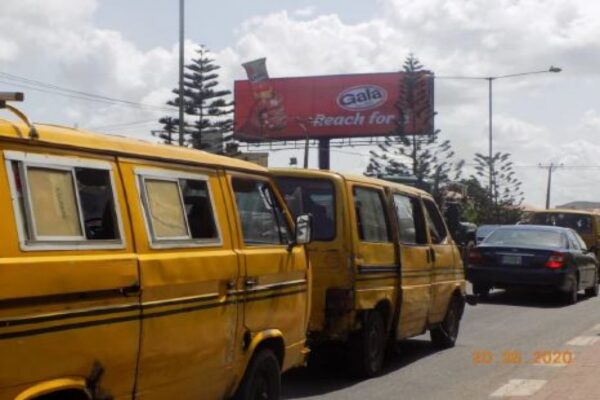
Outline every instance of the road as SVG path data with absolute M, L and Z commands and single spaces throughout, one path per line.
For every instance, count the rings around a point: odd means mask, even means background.
M 575 338 L 584 339 L 600 335 L 600 298 L 587 298 L 580 294 L 577 305 L 565 306 L 548 294 L 505 293 L 501 290 L 491 294 L 489 299 L 475 306 L 467 306 L 456 346 L 449 350 L 435 351 L 430 344 L 428 334 L 406 341 L 398 354 L 391 357 L 383 374 L 376 378 L 363 381 L 350 380 L 342 371 L 339 362 L 317 372 L 306 369 L 291 371 L 283 377 L 283 393 L 285 399 L 401 399 L 420 400 L 485 399 L 513 379 L 528 379 L 547 381 L 560 372 L 562 366 L 553 363 L 565 361 L 563 357 L 557 358 L 548 365 L 529 365 L 537 351 L 566 352 L 576 357 L 579 352 L 585 351 L 585 346 L 566 344 Z M 490 352 L 493 358 L 491 364 L 485 364 L 490 359 L 485 359 L 483 352 Z

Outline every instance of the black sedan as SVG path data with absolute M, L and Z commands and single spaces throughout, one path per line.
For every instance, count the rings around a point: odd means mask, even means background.
M 472 284 L 474 293 L 482 297 L 486 296 L 492 288 L 510 288 L 524 287 L 561 292 L 569 304 L 577 303 L 578 292 L 584 289 L 587 296 L 597 296 L 599 292 L 599 264 L 592 250 L 587 248 L 580 236 L 573 229 L 551 226 L 521 225 L 499 227 L 470 252 L 468 260 L 467 277 Z

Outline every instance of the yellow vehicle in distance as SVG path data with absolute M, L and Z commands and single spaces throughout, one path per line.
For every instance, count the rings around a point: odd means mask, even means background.
M 304 364 L 307 351 L 305 336 L 309 312 L 310 272 L 303 244 L 310 240 L 310 221 L 305 215 L 297 218 L 295 232 L 292 219 L 266 169 L 250 163 L 193 150 L 89 133 L 81 130 L 31 123 L 16 110 L 26 123 L 0 122 L 0 293 L 0 400 L 162 399 L 278 399 L 280 394 L 280 372 Z M 0 105 L 13 109 L 6 101 L 18 96 L 0 96 Z
M 557 226 L 571 228 L 577 232 L 585 242 L 587 248 L 593 251 L 600 258 L 600 214 L 590 211 L 567 209 L 548 209 L 550 210 L 531 211 L 528 216 L 526 223 L 528 224 Z
M 414 188 L 381 180 L 326 171 L 295 169 L 271 169 L 289 207 L 296 215 L 308 213 L 313 217 L 313 241 L 308 247 L 313 273 L 312 309 L 309 326 L 309 340 L 314 352 L 321 343 L 334 341 L 348 344 L 352 370 L 356 375 L 367 377 L 377 374 L 381 370 L 386 344 L 430 331 L 433 344 L 441 348 L 452 347 L 456 340 L 465 303 L 465 279 L 460 252 L 453 242 L 442 217 L 431 196 L 425 192 Z

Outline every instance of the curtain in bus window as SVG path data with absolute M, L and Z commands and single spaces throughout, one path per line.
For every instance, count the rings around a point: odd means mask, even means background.
M 359 235 L 362 240 L 368 242 L 386 242 L 390 241 L 387 228 L 386 215 L 382 197 L 378 191 L 374 190 L 359 188 L 355 188 L 355 197 L 357 218 L 359 226 Z
M 411 244 L 417 244 L 417 232 L 414 217 L 413 201 L 409 198 L 398 194 L 394 194 L 394 200 L 399 226 L 399 238 L 402 243 Z
M 55 170 L 29 167 L 27 170 L 33 215 L 35 219 L 35 226 L 38 236 L 50 236 L 81 237 L 82 233 L 73 179 L 71 171 Z
M 168 238 L 187 237 L 188 233 L 183 209 L 179 192 L 179 183 L 172 181 L 146 179 L 145 184 L 147 194 L 149 211 L 154 235 L 158 238 Z

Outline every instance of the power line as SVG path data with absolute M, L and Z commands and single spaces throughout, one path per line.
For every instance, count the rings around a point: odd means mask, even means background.
M 107 125 L 93 126 L 86 129 L 93 130 L 108 130 L 112 129 L 128 127 L 130 126 L 141 125 L 152 123 L 159 123 L 157 119 L 147 119 L 149 120 L 145 120 L 126 122 L 118 123 Z
M 75 98 L 81 100 L 92 101 L 107 104 L 119 105 L 143 109 L 147 111 L 175 111 L 174 107 L 161 106 L 131 101 L 83 91 L 71 89 L 48 83 L 11 74 L 4 72 L 0 72 L 0 83 L 6 84 L 47 93 L 58 95 L 70 98 Z

